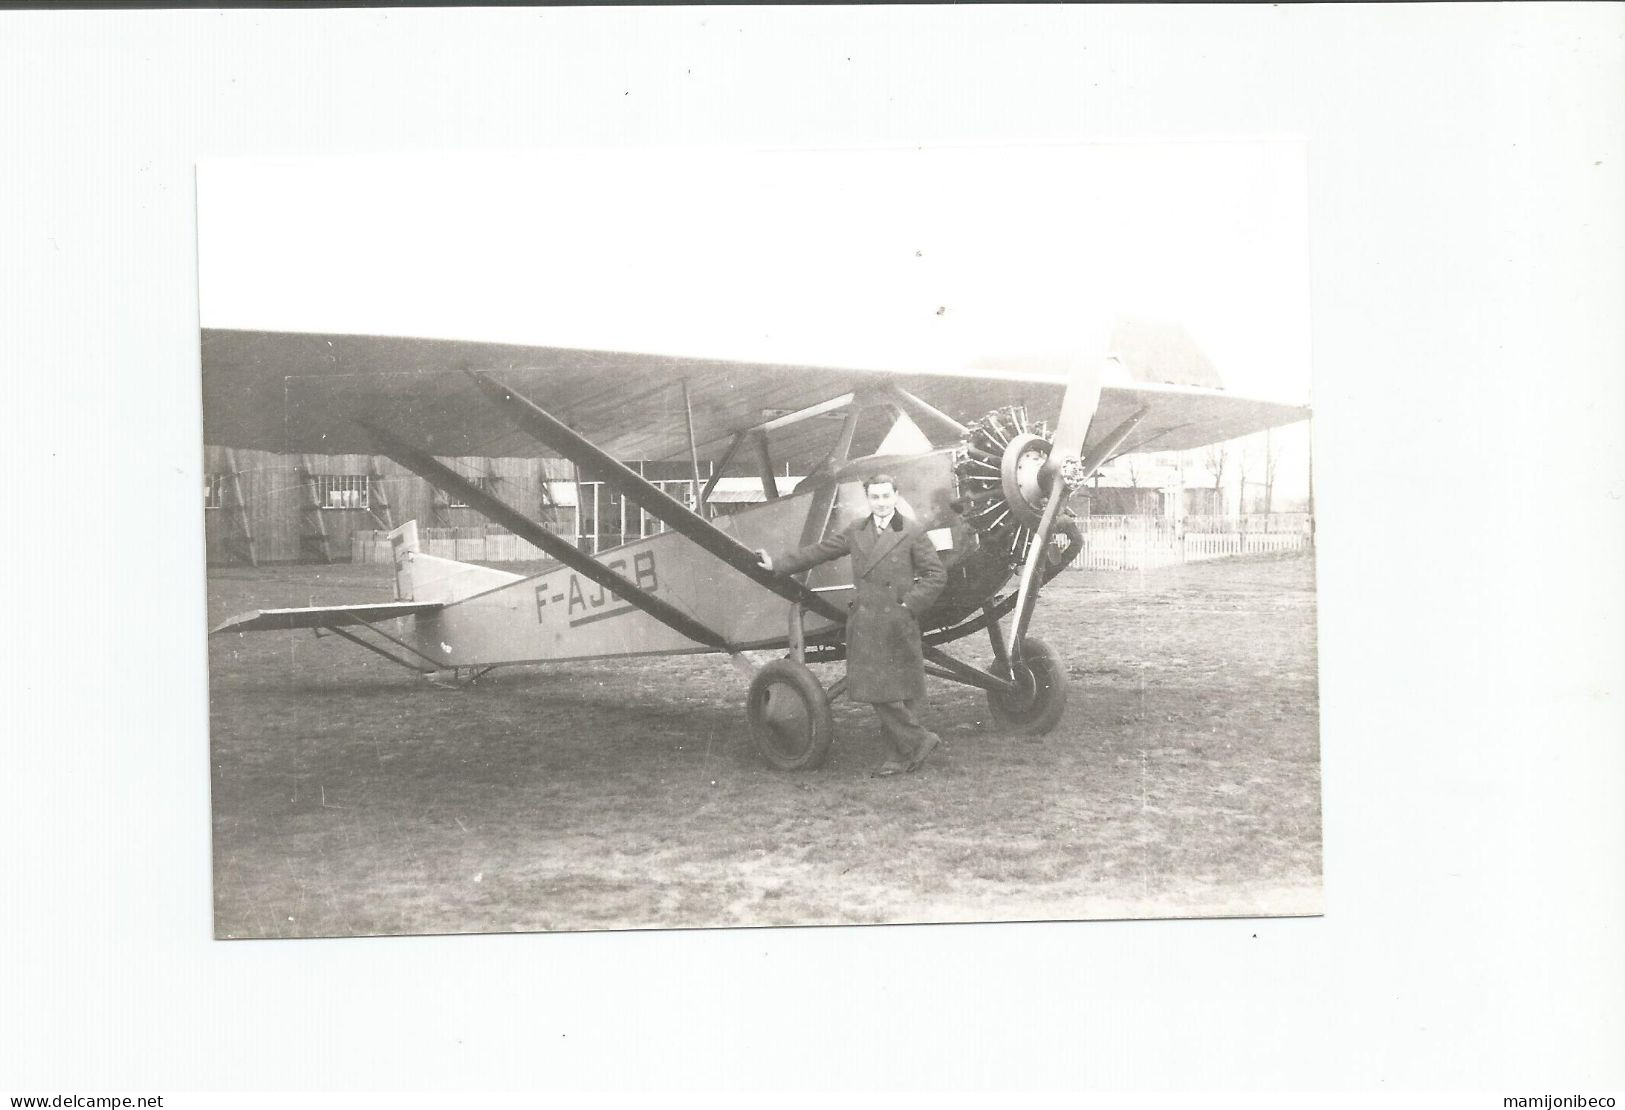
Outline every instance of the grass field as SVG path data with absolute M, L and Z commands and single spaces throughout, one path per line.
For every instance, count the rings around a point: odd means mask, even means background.
M 925 720 L 946 742 L 924 771 L 908 777 L 869 779 L 882 750 L 870 709 L 837 702 L 835 753 L 822 771 L 790 775 L 770 770 L 754 752 L 743 721 L 744 680 L 715 656 L 497 670 L 474 688 L 443 690 L 339 639 L 303 632 L 214 637 L 210 653 L 216 935 L 227 938 L 646 927 L 1319 913 L 1321 845 L 1314 575 L 1310 557 L 1203 562 L 1143 574 L 1070 571 L 1046 591 L 1033 627 L 1070 662 L 1071 703 L 1058 730 L 1039 740 L 999 734 L 979 692 L 933 680 Z M 389 599 L 388 567 L 297 567 L 212 569 L 208 598 L 212 624 L 247 608 Z M 985 636 L 954 645 L 961 657 L 985 663 Z M 838 664 L 817 668 L 828 684 Z

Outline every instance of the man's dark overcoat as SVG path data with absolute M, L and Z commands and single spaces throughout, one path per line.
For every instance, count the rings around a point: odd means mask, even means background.
M 894 513 L 883 535 L 877 533 L 872 514 L 816 543 L 802 548 L 775 562 L 775 569 L 791 575 L 843 556 L 851 556 L 856 593 L 846 625 L 848 697 L 855 702 L 884 703 L 923 698 L 925 689 L 920 621 L 946 585 L 946 572 L 928 536 L 918 524 Z

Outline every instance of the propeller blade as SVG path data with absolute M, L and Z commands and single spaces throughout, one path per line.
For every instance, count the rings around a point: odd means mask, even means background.
M 1065 459 L 1076 460 L 1080 455 L 1091 423 L 1099 403 L 1105 360 L 1086 357 L 1075 366 L 1064 396 L 1055 432 L 1051 439 L 1051 451 L 1043 469 L 1041 481 L 1047 489 Z
M 1070 460 L 1076 465 L 1098 406 L 1105 367 L 1105 359 L 1085 358 L 1077 363 L 1065 393 L 1048 457 L 1039 473 L 1039 484 L 1046 492 L 1045 506 L 1027 550 L 1018 589 L 1016 609 L 1010 632 L 1008 652 L 1013 666 L 1020 661 L 1025 633 L 1033 611 L 1041 582 L 1039 570 L 1046 555 L 1059 515 L 1069 496 L 1070 488 L 1061 479 L 1062 464 Z
M 1020 662 L 1026 629 L 1034 609 L 1040 584 L 1039 571 L 1061 509 L 1066 502 L 1069 492 L 1064 483 L 1054 481 L 1038 527 L 1030 543 L 1020 578 L 1014 619 L 1011 629 L 1007 653 L 1012 662 Z

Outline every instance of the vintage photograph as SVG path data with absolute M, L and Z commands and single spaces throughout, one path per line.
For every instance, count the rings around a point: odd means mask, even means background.
M 201 162 L 197 170 L 215 936 L 228 939 L 524 931 L 1320 914 L 1322 873 L 1306 152 L 1298 140 L 979 148 L 730 151 L 657 149 Z

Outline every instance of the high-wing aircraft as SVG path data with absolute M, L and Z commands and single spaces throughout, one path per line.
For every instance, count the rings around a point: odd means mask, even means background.
M 683 653 L 722 654 L 749 679 L 746 714 L 759 753 L 780 770 L 814 769 L 824 761 L 834 736 L 830 702 L 844 693 L 844 678 L 826 689 L 806 663 L 843 659 L 843 624 L 854 589 L 844 560 L 793 578 L 760 567 L 755 550 L 777 553 L 811 543 L 868 512 L 860 480 L 879 470 L 898 476 L 901 511 L 926 528 L 948 571 L 948 585 L 921 623 L 929 675 L 985 690 L 995 721 L 1017 733 L 1044 734 L 1059 722 L 1066 703 L 1066 669 L 1056 652 L 1027 631 L 1044 586 L 1080 552 L 1082 536 L 1067 501 L 1105 461 L 1127 452 L 1185 450 L 1308 418 L 1308 408 L 1233 395 L 1214 385 L 1149 380 L 1117 356 L 1082 358 L 1034 369 L 1015 363 L 932 373 L 798 367 L 553 348 L 511 348 L 427 340 L 212 331 L 203 333 L 205 441 L 274 451 L 384 454 L 544 551 L 551 562 L 529 576 L 432 556 L 420 550 L 415 521 L 393 530 L 394 602 L 252 611 L 218 625 L 213 634 L 285 629 L 331 631 L 424 675 L 469 679 L 498 666 Z M 590 555 L 435 457 L 562 456 L 664 523 L 666 531 Z M 674 499 L 619 459 L 684 459 L 716 464 L 694 507 Z M 706 502 L 723 475 L 747 464 L 760 473 L 766 500 L 740 512 L 712 517 Z M 774 458 L 821 459 L 788 495 L 779 492 Z M 990 661 L 975 664 L 945 647 L 982 633 Z

